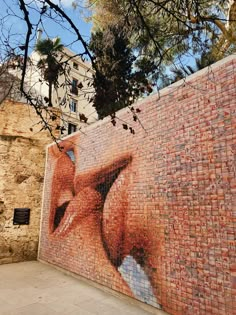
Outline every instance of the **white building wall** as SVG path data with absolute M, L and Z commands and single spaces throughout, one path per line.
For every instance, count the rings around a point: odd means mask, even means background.
M 63 114 L 62 125 L 64 125 L 66 130 L 63 135 L 67 134 L 69 122 L 70 123 L 77 126 L 76 130 L 85 125 L 84 119 L 80 119 L 86 116 L 87 120 L 86 124 L 90 124 L 98 120 L 98 116 L 95 109 L 89 101 L 94 92 L 92 85 L 92 81 L 93 71 L 90 64 L 86 62 L 83 62 L 79 56 L 75 56 L 75 53 L 64 47 L 62 57 L 62 61 L 68 61 L 68 73 L 67 84 L 65 84 L 65 76 L 61 75 L 59 78 L 59 88 L 53 88 L 53 95 L 52 100 L 53 106 L 61 109 Z M 38 69 L 37 65 L 41 57 L 35 50 L 30 56 L 31 64 L 26 75 L 26 82 L 32 93 L 35 94 L 43 99 L 48 96 L 48 84 L 43 79 L 40 69 Z M 78 84 L 83 84 L 83 88 L 78 88 L 78 95 L 71 92 L 71 84 L 73 79 L 78 80 Z M 76 101 L 77 107 L 75 112 L 71 110 L 70 103 L 72 99 Z M 77 69 L 73 68 L 75 63 L 78 67 Z

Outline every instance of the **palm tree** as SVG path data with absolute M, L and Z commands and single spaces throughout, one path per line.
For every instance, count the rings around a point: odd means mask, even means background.
M 52 106 L 52 86 L 57 87 L 58 83 L 58 77 L 63 71 L 62 62 L 61 64 L 58 60 L 58 52 L 61 52 L 63 49 L 60 38 L 53 39 L 55 40 L 47 39 L 39 40 L 36 45 L 35 50 L 37 52 L 42 56 L 37 65 L 40 70 L 41 68 L 45 81 L 47 81 L 49 86 L 48 102 L 48 106 Z

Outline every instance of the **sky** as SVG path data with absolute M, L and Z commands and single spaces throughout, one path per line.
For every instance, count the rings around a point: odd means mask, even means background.
M 22 13 L 18 5 L 18 0 L 0 0 L 0 18 L 2 22 L 1 26 L 1 32 L 3 28 L 6 36 L 7 36 L 9 29 L 11 34 L 11 39 L 12 45 L 23 45 L 24 43 L 26 31 L 26 24 L 22 17 Z M 44 30 L 42 38 L 51 38 L 60 37 L 63 44 L 64 45 L 72 50 L 76 53 L 80 53 L 83 49 L 80 43 L 76 42 L 77 36 L 68 28 L 68 24 L 59 22 L 54 14 L 51 18 L 44 16 L 42 22 Z M 72 5 L 73 0 L 54 0 L 53 2 L 57 4 L 60 2 L 65 12 L 72 20 L 79 30 L 85 41 L 89 41 L 92 24 L 85 21 L 85 16 L 88 16 L 88 10 L 83 10 L 78 6 L 75 10 Z M 36 25 L 40 16 L 37 11 L 41 9 L 42 5 L 39 0 L 27 0 L 27 2 L 30 6 L 30 15 L 31 23 L 35 24 L 34 31 L 36 30 Z M 32 36 L 30 44 L 30 50 L 32 51 L 36 40 L 35 36 Z M 42 28 L 41 24 L 39 28 Z

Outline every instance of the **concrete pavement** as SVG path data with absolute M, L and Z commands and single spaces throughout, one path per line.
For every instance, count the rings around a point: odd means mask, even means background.
M 136 305 L 132 304 L 132 299 L 123 299 L 119 298 L 90 285 L 85 281 L 78 279 L 66 274 L 61 271 L 56 269 L 52 266 L 35 261 L 27 262 L 3 265 L 0 265 L 0 315 L 93 315 L 97 314 L 102 315 L 144 315 L 157 314 L 162 315 L 167 313 L 153 309 L 147 311 Z

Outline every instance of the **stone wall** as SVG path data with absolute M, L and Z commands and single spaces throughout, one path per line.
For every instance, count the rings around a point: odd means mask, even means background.
M 39 258 L 130 296 L 175 315 L 209 314 L 228 315 L 235 313 L 236 266 L 235 262 L 235 227 L 233 220 L 236 202 L 236 57 L 229 57 L 222 61 L 189 77 L 138 103 L 133 108 L 140 121 L 134 121 L 130 110 L 124 109 L 118 113 L 116 127 L 112 125 L 109 118 L 97 123 L 84 131 L 67 138 L 63 142 L 64 151 L 60 153 L 54 145 L 49 147 L 46 173 Z M 135 133 L 130 132 L 131 125 Z
M 36 259 L 37 255 L 39 229 L 40 221 L 42 190 L 44 174 L 45 156 L 45 145 L 52 141 L 46 131 L 40 132 L 41 124 L 37 124 L 39 119 L 32 108 L 28 105 L 11 101 L 6 101 L 0 105 L 0 264 Z M 13 218 L 14 208 L 30 208 L 30 221 L 29 225 L 13 225 Z

